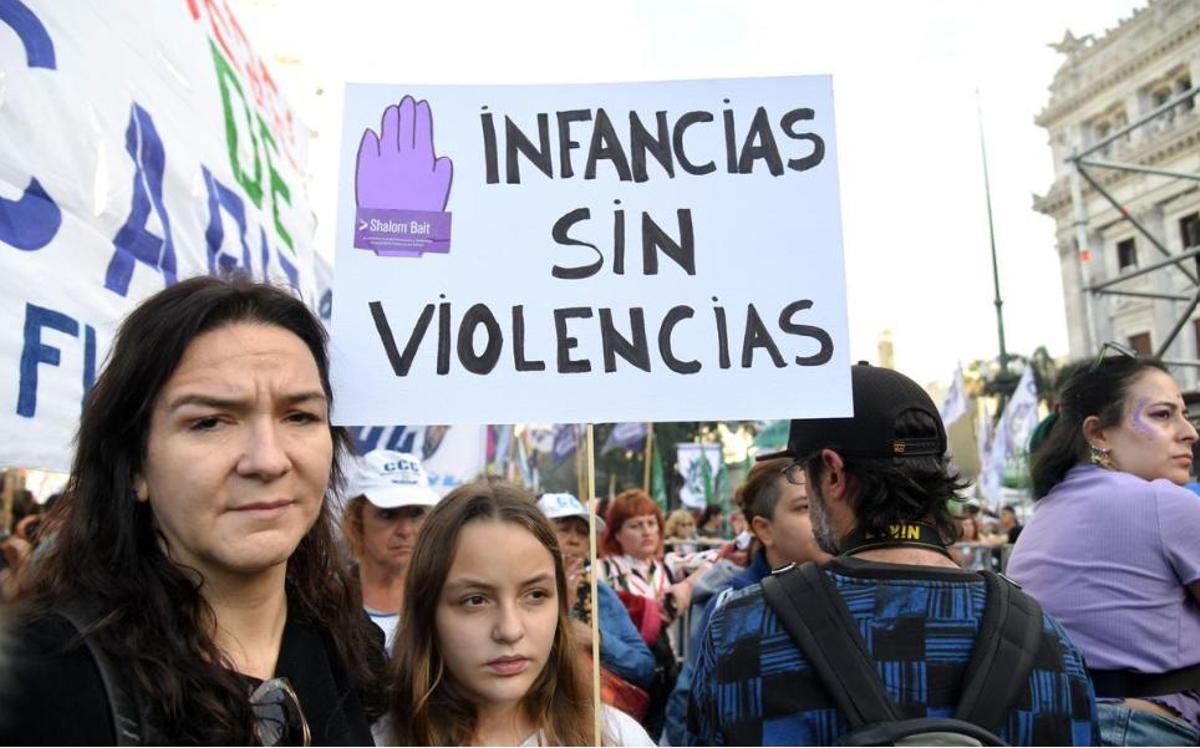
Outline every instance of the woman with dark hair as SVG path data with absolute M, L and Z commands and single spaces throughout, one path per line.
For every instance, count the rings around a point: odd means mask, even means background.
M 721 538 L 723 535 L 723 525 L 724 517 L 720 506 L 711 504 L 704 508 L 698 520 L 698 536 L 705 538 Z
M 1197 745 L 1200 733 L 1200 591 L 1200 502 L 1182 486 L 1188 479 L 1196 435 L 1178 385 L 1159 362 L 1128 356 L 1101 358 L 1094 367 L 1077 371 L 1064 386 L 1057 418 L 1034 456 L 1032 474 L 1036 510 L 1016 542 L 1007 571 L 1061 623 L 1086 658 L 1098 697 L 1101 733 L 1106 745 Z
M 388 723 L 382 727 L 397 745 L 595 745 L 593 696 L 589 676 L 570 633 L 566 573 L 555 530 L 527 492 L 508 482 L 492 481 L 460 485 L 428 513 L 414 547 L 391 670 L 392 697 Z M 628 715 L 606 707 L 602 742 L 612 745 L 653 745 Z
M 327 495 L 340 482 L 339 452 L 348 442 L 344 431 L 329 424 L 331 397 L 323 327 L 302 302 L 283 290 L 245 280 L 202 277 L 183 281 L 145 300 L 121 325 L 107 365 L 85 400 L 69 483 L 52 516 L 57 532 L 49 552 L 32 565 L 17 600 L 13 673 L 21 688 L 0 700 L 0 743 L 302 744 L 370 742 L 369 716 L 378 710 L 382 647 L 335 547 Z
M 734 502 L 739 506 L 753 536 L 749 566 L 722 577 L 723 565 L 719 565 L 698 584 L 692 599 L 688 654 L 667 705 L 666 734 L 670 745 L 684 745 L 686 740 L 685 727 L 687 699 L 699 653 L 699 642 L 715 609 L 729 593 L 759 583 L 775 569 L 792 563 L 801 564 L 811 561 L 824 564 L 832 557 L 818 547 L 809 515 L 810 503 L 805 477 L 801 471 L 789 472 L 795 461 L 787 457 L 775 457 L 757 461 L 734 493 Z

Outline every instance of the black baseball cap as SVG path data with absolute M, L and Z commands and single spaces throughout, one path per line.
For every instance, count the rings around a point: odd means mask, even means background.
M 929 395 L 915 382 L 899 372 L 861 362 L 851 367 L 852 392 L 854 416 L 849 418 L 796 419 L 791 421 L 787 449 L 756 458 L 762 460 L 778 457 L 804 458 L 822 449 L 831 449 L 845 457 L 864 458 L 898 458 L 925 456 L 943 456 L 947 450 L 947 435 L 938 411 Z M 899 437 L 896 433 L 897 418 L 910 411 L 925 412 L 936 425 L 936 434 L 928 437 Z

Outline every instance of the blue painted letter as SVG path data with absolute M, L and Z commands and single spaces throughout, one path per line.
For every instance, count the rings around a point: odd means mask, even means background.
M 134 102 L 126 137 L 126 149 L 134 161 L 135 169 L 131 210 L 125 223 L 114 238 L 115 251 L 107 269 L 105 287 L 122 296 L 126 296 L 136 261 L 160 270 L 168 287 L 176 282 L 176 260 L 171 235 L 169 219 L 163 203 L 163 180 L 165 165 L 165 152 L 150 115 Z M 145 225 L 152 209 L 157 213 L 164 236 L 160 238 L 147 230 Z
M 21 417 L 32 418 L 36 414 L 38 379 L 38 366 L 43 363 L 53 366 L 59 366 L 61 353 L 59 349 L 41 343 L 41 330 L 47 327 L 72 336 L 78 336 L 79 326 L 75 320 L 62 313 L 27 303 L 24 330 L 24 344 L 20 364 L 17 412 Z

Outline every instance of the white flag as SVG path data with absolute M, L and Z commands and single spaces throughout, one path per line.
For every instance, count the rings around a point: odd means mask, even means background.
M 946 394 L 940 409 L 940 415 L 946 428 L 967 412 L 968 405 L 963 378 L 961 363 L 956 366 L 949 390 Z
M 684 478 L 684 484 L 680 490 L 680 498 L 684 506 L 695 509 L 702 509 L 708 504 L 709 492 L 706 488 L 706 483 L 714 482 L 720 470 L 722 458 L 722 449 L 720 444 L 678 443 L 677 448 L 677 470 Z
M 1002 501 L 1001 489 L 1007 460 L 1014 453 L 1027 450 L 1029 438 L 1038 421 L 1038 399 L 1032 366 L 1027 366 L 1021 376 L 1015 389 L 1002 414 L 992 439 L 987 462 L 983 470 L 982 484 L 989 500 L 997 504 Z
M 977 480 L 977 485 L 982 497 L 988 497 L 999 494 L 1000 485 L 998 481 L 993 485 L 990 467 L 990 457 L 993 437 L 995 432 L 992 426 L 992 417 L 985 407 L 983 413 L 979 417 L 977 432 L 977 445 L 979 464 L 979 474 Z

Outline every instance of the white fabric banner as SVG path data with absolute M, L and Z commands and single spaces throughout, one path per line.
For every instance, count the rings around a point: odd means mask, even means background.
M 305 128 L 298 122 L 225 4 L 207 0 L 71 2 L 12 0 L 0 15 L 7 29 L 0 46 L 4 106 L 0 107 L 0 392 L 0 465 L 67 470 L 82 399 L 105 359 L 118 321 L 142 298 L 188 276 L 235 268 L 299 287 L 307 303 L 316 305 L 312 242 L 314 219 L 304 191 Z
M 851 416 L 852 407 L 831 78 L 825 76 L 592 85 L 530 86 L 351 85 L 346 89 L 337 232 L 333 370 L 339 423 L 394 421 L 442 423 L 613 422 Z

